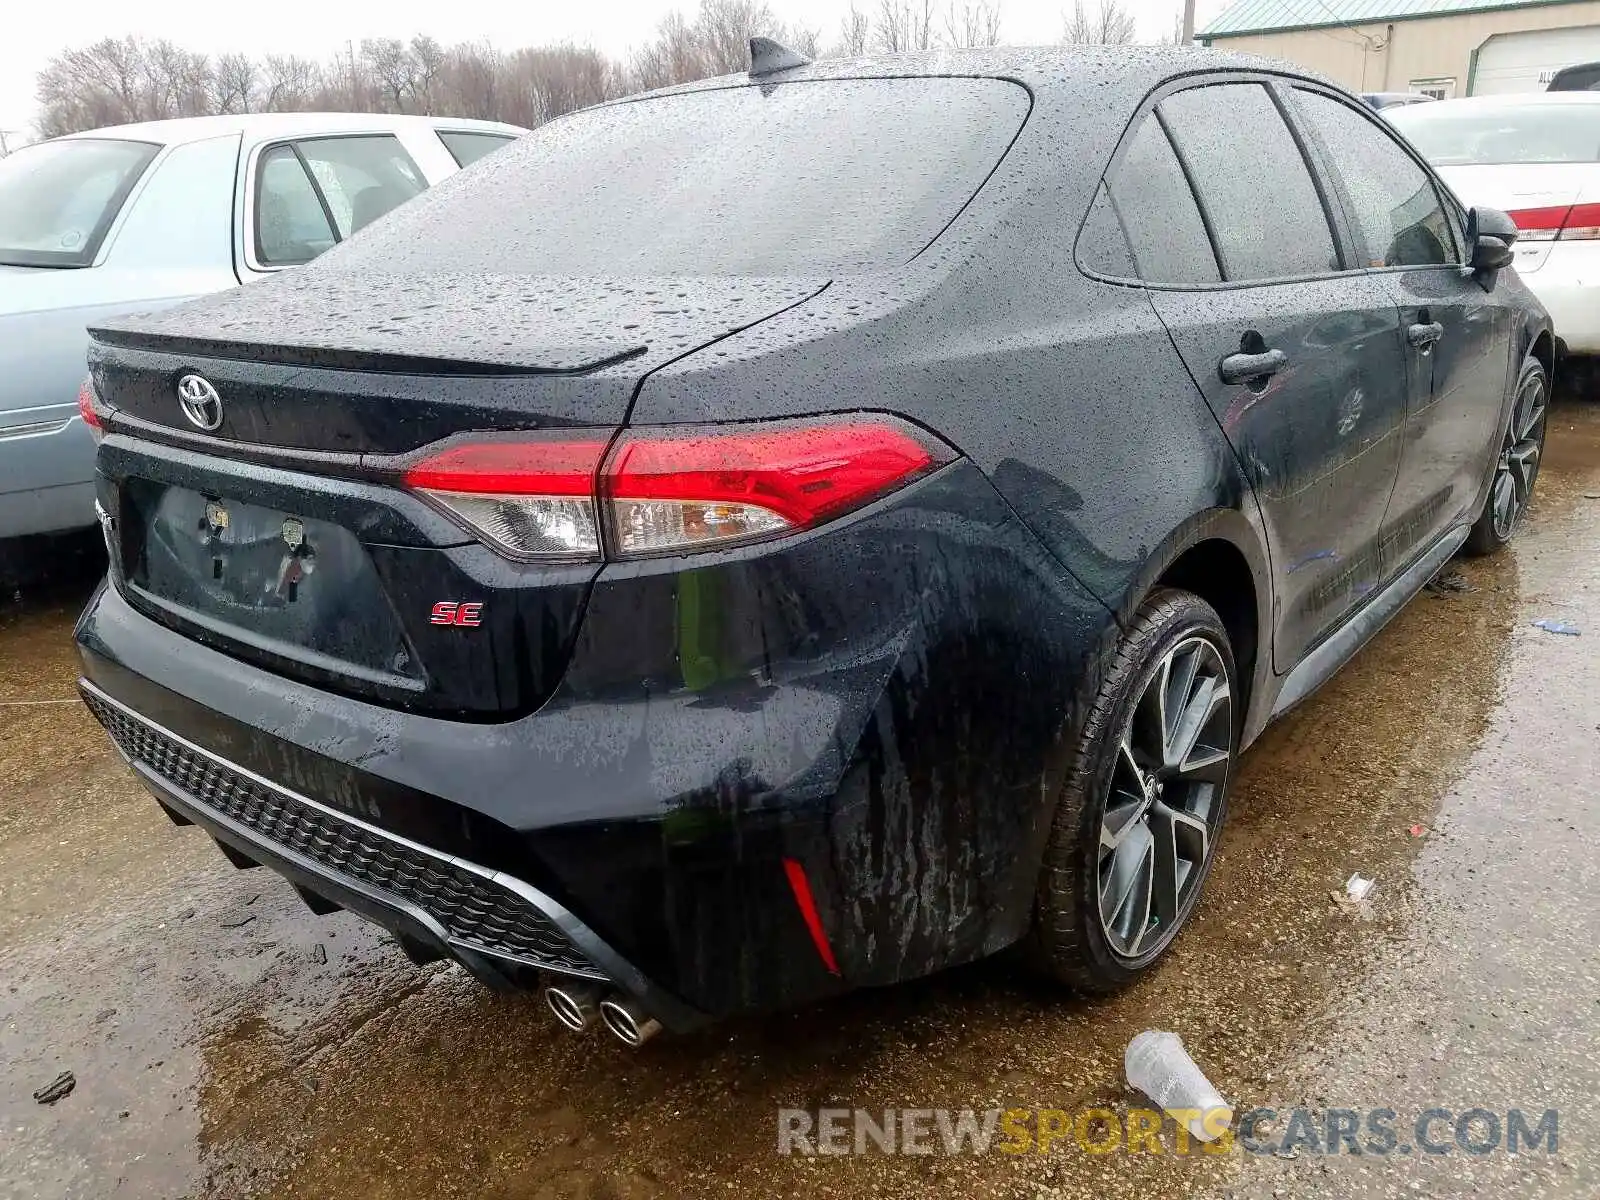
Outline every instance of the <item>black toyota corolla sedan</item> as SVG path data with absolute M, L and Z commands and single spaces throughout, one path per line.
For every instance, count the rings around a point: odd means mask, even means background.
M 1353 95 L 1252 58 L 1148 49 L 967 52 L 812 64 L 762 44 L 751 72 L 601 106 L 554 122 L 289 275 L 94 332 L 84 418 L 101 429 L 97 489 L 113 565 L 78 626 L 85 699 L 174 822 L 202 826 L 235 865 L 280 872 L 319 913 L 342 906 L 384 925 L 419 962 L 448 956 L 491 985 L 541 987 L 569 1026 L 603 1020 L 624 1039 L 922 975 L 1018 945 L 1069 986 L 1108 991 L 1149 970 L 1193 912 L 1222 830 L 1233 764 L 1264 726 L 1329 677 L 1457 551 L 1493 552 L 1517 527 L 1539 468 L 1554 344 L 1546 315 L 1508 267 L 1515 228 L 1501 213 L 1464 210 L 1418 156 Z M 246 206 L 244 221 L 327 222 L 351 199 L 308 172 L 300 212 Z

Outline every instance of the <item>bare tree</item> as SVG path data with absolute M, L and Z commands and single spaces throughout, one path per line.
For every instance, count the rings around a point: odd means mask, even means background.
M 417 35 L 411 40 L 410 51 L 416 67 L 416 91 L 421 112 L 432 115 L 435 111 L 435 92 L 438 80 L 445 68 L 448 56 L 441 44 L 431 36 Z
M 207 56 L 184 50 L 168 40 L 160 39 L 148 45 L 145 55 L 145 70 L 149 112 L 152 117 L 159 118 L 205 115 L 211 111 L 212 69 Z
M 629 73 L 630 86 L 641 89 L 672 85 L 700 78 L 743 71 L 749 67 L 749 41 L 752 36 L 769 36 L 809 57 L 818 54 L 818 33 L 804 26 L 789 27 L 777 20 L 766 3 L 758 0 L 702 0 L 693 21 L 674 11 L 659 24 L 655 38 L 635 53 Z
M 841 43 L 838 54 L 843 57 L 858 57 L 866 54 L 872 39 L 872 22 L 870 16 L 860 11 L 853 2 L 841 23 Z
M 107 39 L 80 49 L 66 51 L 52 59 L 36 77 L 36 96 L 42 111 L 38 132 L 46 138 L 84 129 L 142 119 L 143 52 L 136 39 Z
M 782 43 L 807 58 L 815 59 L 822 54 L 819 30 L 806 26 L 795 25 L 786 27 L 783 31 Z
M 739 72 L 749 67 L 749 41 L 752 36 L 761 35 L 776 37 L 781 41 L 785 32 L 766 4 L 747 0 L 702 0 L 694 29 L 704 57 L 703 65 L 707 75 L 718 75 Z
M 409 47 L 396 37 L 375 39 L 363 39 L 360 45 L 360 62 L 378 91 L 380 105 L 387 111 L 397 113 L 408 112 L 418 89 L 420 69 Z
M 347 43 L 343 51 L 335 55 L 330 65 L 322 72 L 320 88 L 315 101 L 316 107 L 350 111 L 379 111 L 378 93 L 365 58 L 358 58 L 354 43 Z
M 1065 17 L 1063 41 L 1070 44 L 1096 44 L 1125 45 L 1134 42 L 1135 22 L 1120 0 L 1101 0 L 1092 16 L 1086 11 L 1082 0 L 1074 0 L 1074 9 Z
M 261 66 L 244 54 L 230 53 L 219 56 L 211 74 L 211 110 L 218 113 L 247 113 L 255 111 L 258 90 L 263 73 Z
M 992 4 L 985 0 L 967 0 L 959 5 L 951 0 L 944 17 L 945 37 L 950 46 L 957 48 L 996 46 L 1000 41 L 1001 11 L 999 0 Z
M 532 126 L 622 94 L 621 72 L 615 64 L 591 48 L 560 45 L 519 50 L 510 57 L 509 70 L 512 82 L 506 102 L 507 119 L 525 125 Z
M 937 34 L 934 26 L 935 0 L 880 0 L 878 19 L 874 32 L 874 42 L 879 49 L 889 53 L 930 49 L 935 43 Z
M 674 12 L 665 17 L 658 26 L 655 38 L 635 54 L 630 73 L 632 85 L 637 89 L 646 90 L 704 77 L 710 73 L 704 69 L 692 26 L 680 13 Z
M 450 109 L 463 115 L 492 120 L 504 119 L 503 110 L 506 88 L 502 81 L 507 72 L 502 55 L 490 42 L 482 42 L 458 45 L 451 50 L 442 78 L 447 82 Z
M 269 55 L 265 61 L 261 106 L 264 111 L 299 111 L 310 107 L 322 86 L 321 71 L 318 65 L 306 59 L 295 56 Z
M 291 55 L 250 56 L 231 52 L 210 59 L 163 40 L 109 38 L 55 56 L 37 76 L 41 134 L 53 136 L 102 125 L 208 113 L 312 110 L 420 112 L 506 120 L 529 126 L 638 88 L 663 86 L 747 69 L 750 36 L 769 35 L 814 58 L 819 50 L 816 31 L 776 20 L 766 0 L 700 0 L 691 17 L 673 12 L 626 67 L 590 48 L 564 44 L 503 51 L 486 41 L 445 47 L 432 37 L 370 39 L 346 44 L 322 63 Z M 927 44 L 931 36 L 934 0 L 897 0 L 906 15 L 909 45 Z M 857 13 L 859 49 L 867 48 L 870 22 Z

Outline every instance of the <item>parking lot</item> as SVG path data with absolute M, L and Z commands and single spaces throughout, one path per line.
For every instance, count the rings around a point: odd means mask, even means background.
M 1459 575 L 1417 599 L 1328 687 L 1266 735 L 1246 760 L 1198 919 L 1157 973 L 1113 1001 L 1065 998 L 1003 960 L 795 1014 L 734 1023 L 630 1051 L 598 1033 L 576 1038 L 557 1027 L 538 999 L 491 996 L 452 967 L 418 968 L 353 916 L 315 917 L 269 872 L 232 870 L 198 830 L 174 828 L 135 783 L 73 692 L 72 622 L 93 584 L 81 574 L 27 587 L 0 608 L 0 1189 L 13 1196 L 603 1197 L 805 1195 L 1188 1196 L 1461 1194 L 1592 1196 L 1598 1187 L 1594 1097 L 1600 1090 L 1600 916 L 1596 916 L 1600 702 L 1600 405 L 1571 398 L 1555 408 L 1533 516 L 1508 555 L 1453 566 Z M 1120 1060 L 1129 1036 L 1147 1027 L 1175 1029 L 1235 1106 L 1560 1111 L 1555 1152 L 1392 1156 L 1087 1154 L 1065 1142 L 1048 1155 L 782 1157 L 774 1149 L 780 1107 L 1129 1108 Z M 1329 900 L 1354 871 L 1378 880 L 1371 902 L 1349 909 Z M 30 1094 L 69 1069 L 77 1088 L 49 1107 Z M 1577 638 L 1533 627 L 1543 617 L 1577 625 Z

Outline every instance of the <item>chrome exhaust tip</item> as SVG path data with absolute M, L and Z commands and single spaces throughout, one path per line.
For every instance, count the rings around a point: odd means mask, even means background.
M 631 1047 L 638 1048 L 662 1030 L 661 1024 L 638 1007 L 632 1000 L 623 997 L 613 996 L 602 1001 L 599 1007 L 601 1017 L 608 1029 L 619 1039 Z
M 549 985 L 544 988 L 543 994 L 548 1007 L 559 1022 L 572 1032 L 582 1032 L 592 1025 L 597 1014 L 600 991 L 596 988 L 580 985 Z

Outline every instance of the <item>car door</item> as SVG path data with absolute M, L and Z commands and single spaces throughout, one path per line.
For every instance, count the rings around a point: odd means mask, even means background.
M 1378 538 L 1398 466 L 1406 399 L 1398 316 L 1383 283 L 1350 266 L 1337 214 L 1282 116 L 1272 83 L 1232 75 L 1162 94 L 1131 135 L 1107 182 L 1158 313 L 1241 462 L 1262 510 L 1275 576 L 1274 666 L 1284 672 L 1356 607 L 1380 579 Z M 1179 232 L 1170 213 L 1153 214 L 1147 197 L 1159 190 L 1181 192 L 1190 232 L 1199 228 L 1210 248 L 1206 279 L 1163 280 L 1159 266 Z
M 1497 452 L 1511 365 L 1508 355 L 1509 314 L 1464 265 L 1464 237 L 1452 208 L 1429 173 L 1391 131 L 1350 102 L 1318 87 L 1298 86 L 1292 89 L 1293 105 L 1309 141 L 1326 164 L 1362 263 L 1388 291 L 1404 333 L 1408 396 L 1404 444 L 1397 481 L 1383 525 L 1385 575 L 1395 574 L 1451 528 L 1473 515 Z

